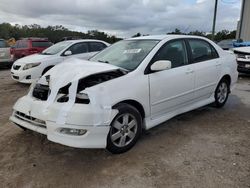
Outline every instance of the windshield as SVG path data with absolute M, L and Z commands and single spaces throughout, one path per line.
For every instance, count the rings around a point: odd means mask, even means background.
M 64 41 L 62 42 L 56 43 L 56 44 L 44 50 L 41 54 L 48 55 L 52 55 L 56 54 L 60 52 L 68 46 L 72 44 L 72 42 L 68 41 Z
M 125 40 L 118 42 L 111 46 L 107 48 L 90 59 L 92 61 L 97 61 L 111 64 L 125 69 L 131 71 L 137 68 L 143 60 L 159 41 L 157 40 Z

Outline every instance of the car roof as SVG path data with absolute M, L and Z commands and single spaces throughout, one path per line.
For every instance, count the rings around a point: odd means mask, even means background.
M 169 34 L 165 35 L 154 35 L 142 36 L 133 38 L 125 39 L 128 40 L 144 40 L 142 39 L 147 40 L 161 40 L 159 41 L 167 39 L 169 40 L 171 39 L 186 38 L 193 38 L 204 39 L 204 37 L 197 36 L 191 35 L 180 35 Z
M 44 38 L 34 37 L 23 37 L 25 38 L 21 38 L 18 40 L 17 41 L 25 40 L 36 41 L 48 41 L 48 38 Z
M 75 40 L 65 40 L 60 42 L 63 42 L 65 41 L 70 42 L 76 43 L 81 42 L 106 42 L 104 41 L 92 39 L 77 39 Z

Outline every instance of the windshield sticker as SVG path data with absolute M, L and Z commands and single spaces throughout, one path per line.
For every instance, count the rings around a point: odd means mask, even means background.
M 143 49 L 127 49 L 129 50 L 124 50 L 124 52 L 122 53 L 126 54 L 130 54 L 141 53 L 139 52 Z

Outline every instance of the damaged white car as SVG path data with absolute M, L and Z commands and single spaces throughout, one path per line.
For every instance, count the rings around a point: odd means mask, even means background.
M 144 129 L 149 129 L 179 114 L 213 103 L 218 107 L 222 107 L 226 103 L 229 94 L 236 82 L 238 76 L 236 60 L 234 55 L 224 51 L 210 40 L 201 37 L 174 35 L 161 35 L 159 36 L 147 36 L 120 41 L 102 51 L 88 61 L 72 59 L 56 66 L 47 72 L 38 82 L 33 84 L 28 94 L 18 100 L 14 106 L 14 110 L 10 120 L 22 128 L 29 129 L 47 135 L 48 140 L 68 146 L 80 148 L 105 148 L 113 153 L 122 153 L 134 146 Z

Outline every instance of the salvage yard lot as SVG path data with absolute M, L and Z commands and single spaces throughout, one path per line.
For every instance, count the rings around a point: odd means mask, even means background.
M 224 108 L 218 109 L 211 107 L 204 107 L 174 118 L 145 133 L 134 148 L 128 152 L 120 155 L 113 155 L 104 150 L 96 150 L 76 149 L 49 142 L 44 135 L 28 131 L 24 132 L 7 120 L 12 112 L 12 107 L 18 98 L 27 93 L 29 86 L 17 83 L 10 78 L 10 70 L 0 68 L 0 187 L 132 187 L 205 187 L 250 187 L 250 76 L 241 76 L 236 87 Z

